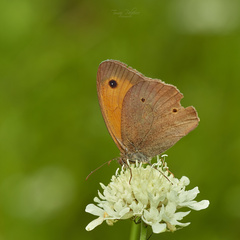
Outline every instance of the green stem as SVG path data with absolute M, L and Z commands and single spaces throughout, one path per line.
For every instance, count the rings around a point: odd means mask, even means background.
M 132 220 L 132 225 L 130 235 L 130 240 L 137 240 L 139 235 L 139 224 L 137 224 L 133 221 Z
M 143 223 L 145 222 L 141 221 L 141 229 L 140 236 L 140 240 L 146 240 L 147 236 L 147 226 Z

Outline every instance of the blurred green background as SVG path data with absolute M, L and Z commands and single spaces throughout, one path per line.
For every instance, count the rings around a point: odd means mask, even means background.
M 161 79 L 178 87 L 185 97 L 182 101 L 183 106 L 193 105 L 197 108 L 201 120 L 198 128 L 167 151 L 169 167 L 176 177 L 187 176 L 191 179 L 190 189 L 198 185 L 201 192 L 196 200 L 209 199 L 211 204 L 208 209 L 192 213 L 184 218 L 183 222 L 191 221 L 191 225 L 177 232 L 155 235 L 150 239 L 220 239 L 237 240 L 240 235 L 240 160 L 239 112 L 240 70 L 240 0 L 183 0 L 127 1 L 27 0 L 1 0 L 0 5 L 0 240 L 24 239 L 28 240 L 122 239 L 128 239 L 131 224 L 128 220 L 120 221 L 111 227 L 104 223 L 89 233 L 85 231 L 85 226 L 96 217 L 84 212 L 86 205 L 92 202 L 100 188 L 99 182 L 107 184 L 118 166 L 116 162 L 102 168 L 85 181 L 85 176 L 104 162 L 119 156 L 119 151 L 108 133 L 101 115 L 96 89 L 96 75 L 99 62 L 108 59 L 116 59 L 126 63 L 149 77 Z

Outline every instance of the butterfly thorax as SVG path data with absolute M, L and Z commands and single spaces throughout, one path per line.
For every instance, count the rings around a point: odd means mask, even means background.
M 148 162 L 152 159 L 140 152 L 127 153 L 123 152 L 125 153 L 121 153 L 121 158 L 119 162 L 121 163 L 119 164 L 121 164 L 127 163 L 127 159 L 130 163 L 135 163 L 136 161 L 146 163 L 150 163 Z

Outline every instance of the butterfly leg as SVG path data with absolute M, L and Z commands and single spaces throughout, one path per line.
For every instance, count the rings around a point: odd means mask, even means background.
M 174 177 L 174 175 L 169 169 L 167 166 L 166 162 L 165 161 L 165 156 L 168 156 L 165 154 L 161 156 L 163 158 L 160 158 L 161 161 L 164 168 L 165 169 Z

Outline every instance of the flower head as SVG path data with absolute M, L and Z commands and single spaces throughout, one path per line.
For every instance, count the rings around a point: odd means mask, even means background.
M 162 161 L 158 158 L 157 163 L 145 167 L 140 163 L 133 164 L 128 166 L 124 166 L 113 175 L 110 183 L 106 187 L 104 184 L 100 183 L 103 190 L 103 194 L 98 190 L 98 197 L 93 198 L 97 205 L 92 204 L 88 204 L 85 211 L 99 217 L 87 225 L 86 230 L 89 231 L 93 229 L 104 221 L 106 221 L 108 225 L 113 225 L 113 223 L 121 219 L 133 218 L 134 219 L 139 218 L 147 224 L 151 226 L 154 233 L 158 233 L 166 231 L 175 231 L 177 228 L 189 225 L 190 223 L 184 223 L 180 222 L 184 216 L 188 215 L 191 211 L 183 212 L 178 211 L 180 208 L 185 207 L 195 210 L 199 210 L 207 208 L 209 204 L 209 200 L 203 200 L 199 202 L 193 200 L 199 192 L 198 187 L 196 187 L 191 190 L 185 190 L 185 188 L 190 182 L 188 178 L 184 176 L 179 180 L 169 173 L 168 169 L 166 167 L 166 163 L 163 165 Z

